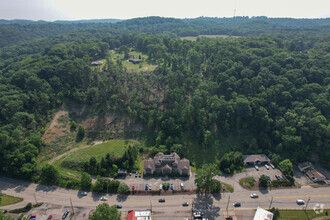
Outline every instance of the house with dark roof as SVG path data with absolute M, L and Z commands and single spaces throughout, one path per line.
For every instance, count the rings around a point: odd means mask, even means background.
M 180 158 L 176 153 L 172 153 L 169 155 L 165 155 L 164 153 L 160 152 L 156 154 L 154 158 L 150 158 L 145 161 L 144 164 L 144 168 L 143 173 L 146 174 L 158 174 L 163 175 L 176 174 L 189 176 L 190 174 L 190 162 L 189 160 L 184 158 L 180 159 Z
M 258 155 L 243 155 L 244 166 L 253 165 L 257 165 L 268 164 L 270 163 L 270 159 L 264 154 L 260 154 Z

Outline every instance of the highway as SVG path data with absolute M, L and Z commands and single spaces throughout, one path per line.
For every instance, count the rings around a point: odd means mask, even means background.
M 58 187 L 50 187 L 21 181 L 3 177 L 0 177 L 0 192 L 5 194 L 24 198 L 23 202 L 5 207 L 1 207 L 1 209 L 11 209 L 21 207 L 30 202 L 34 203 L 35 201 L 65 206 L 70 206 L 70 199 L 75 207 L 84 207 L 92 209 L 103 202 L 99 199 L 103 196 L 107 196 L 109 205 L 118 204 L 123 206 L 123 213 L 133 209 L 137 210 L 142 209 L 148 209 L 152 208 L 153 212 L 157 213 L 161 216 L 171 216 L 180 213 L 184 216 L 190 215 L 193 203 L 194 210 L 204 211 L 210 219 L 222 219 L 229 199 L 229 210 L 232 211 L 236 209 L 243 210 L 252 210 L 258 207 L 268 208 L 272 200 L 272 207 L 288 209 L 303 209 L 303 207 L 296 204 L 296 199 L 303 199 L 306 203 L 310 199 L 307 209 L 311 209 L 318 204 L 323 204 L 324 208 L 330 208 L 330 187 L 323 187 L 317 188 L 305 187 L 298 189 L 285 189 L 266 191 L 249 191 L 229 193 L 218 195 L 213 195 L 209 194 L 205 195 L 183 195 L 176 194 L 163 196 L 161 195 L 131 195 L 127 196 L 111 195 L 106 195 L 103 193 L 93 193 L 89 192 L 87 196 L 83 197 L 80 196 L 80 191 L 76 190 L 70 190 Z M 250 193 L 256 193 L 260 197 L 254 199 L 250 198 Z M 240 202 L 242 206 L 238 208 L 233 207 L 233 202 Z M 163 203 L 157 202 L 161 198 L 165 198 L 167 202 Z M 184 207 L 181 205 L 185 202 L 189 202 L 189 207 Z

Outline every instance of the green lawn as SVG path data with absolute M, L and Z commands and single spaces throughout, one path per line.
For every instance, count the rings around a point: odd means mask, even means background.
M 0 206 L 5 206 L 17 203 L 23 201 L 23 199 L 18 197 L 10 196 L 8 195 L 0 194 L 1 199 L 0 204 Z
M 226 188 L 226 189 L 232 193 L 234 192 L 234 188 L 228 184 L 224 183 L 222 183 Z
M 81 149 L 74 152 L 65 157 L 65 160 L 74 161 L 89 161 L 90 157 L 94 157 L 98 160 L 99 160 L 103 157 L 105 157 L 107 153 L 114 156 L 119 157 L 117 156 L 122 156 L 125 151 L 125 147 L 139 143 L 137 141 L 129 140 L 111 140 L 104 143 L 90 146 L 91 147 Z
M 255 180 L 253 177 L 247 177 L 249 178 L 244 178 L 239 181 L 239 184 L 244 188 L 252 188 L 254 186 Z
M 323 210 L 323 212 L 319 214 L 316 214 L 314 210 L 305 210 L 307 211 L 299 210 L 279 210 L 280 212 L 280 220 L 307 220 L 312 219 L 316 217 L 325 216 L 325 212 L 328 211 L 329 214 L 330 210 L 329 209 L 327 210 Z M 330 216 L 329 218 L 326 219 L 330 219 Z
M 140 52 L 136 51 L 130 51 L 129 53 L 134 56 L 135 59 L 138 59 L 140 55 L 142 60 L 143 59 L 144 61 L 139 64 L 134 64 L 128 61 L 124 61 L 122 62 L 123 64 L 127 69 L 128 70 L 134 70 L 149 71 L 153 71 L 156 69 L 157 65 L 152 65 L 147 63 L 148 56 Z M 110 58 L 113 59 L 120 59 L 124 58 L 124 55 L 115 51 L 110 51 Z

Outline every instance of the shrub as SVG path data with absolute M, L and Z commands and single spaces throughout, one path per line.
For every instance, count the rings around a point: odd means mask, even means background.
M 75 121 L 73 120 L 72 120 L 70 128 L 72 129 L 70 130 L 76 130 L 77 125 Z
M 267 187 L 268 185 L 268 177 L 267 176 L 263 174 L 263 175 L 260 176 L 259 181 L 259 185 L 262 187 Z
M 163 188 L 164 190 L 168 190 L 170 186 L 171 185 L 167 182 L 163 183 Z
M 85 128 L 81 125 L 79 125 L 78 129 L 77 138 L 76 136 L 76 141 L 79 142 L 85 137 Z
M 124 183 L 120 183 L 118 187 L 118 188 L 117 192 L 121 194 L 125 194 L 125 193 L 129 192 L 129 189 L 128 185 Z

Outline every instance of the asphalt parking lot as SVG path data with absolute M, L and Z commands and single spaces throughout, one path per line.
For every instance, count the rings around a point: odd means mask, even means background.
M 134 173 L 130 176 L 128 176 L 124 179 L 117 179 L 123 182 L 125 182 L 132 190 L 132 186 L 134 183 L 135 187 L 135 190 L 145 190 L 146 184 L 148 184 L 148 188 L 151 183 L 152 187 L 152 190 L 159 190 L 160 188 L 160 184 L 167 182 L 174 185 L 173 186 L 174 190 L 181 190 L 180 185 L 182 182 L 185 190 L 191 190 L 196 188 L 194 181 L 194 173 L 191 173 L 193 174 L 189 177 L 151 177 L 139 178 L 138 176 L 136 179 Z
M 247 176 L 252 177 L 256 180 L 259 180 L 260 176 L 264 174 L 265 175 L 269 175 L 271 179 L 272 180 L 276 180 L 276 179 L 275 175 L 279 175 L 281 176 L 283 175 L 282 172 L 278 169 L 277 168 L 273 169 L 273 168 L 269 166 L 269 169 L 265 169 L 267 168 L 263 165 L 261 165 L 260 164 L 258 172 L 255 168 L 256 167 L 247 167 L 246 170 L 245 174 L 247 174 Z

